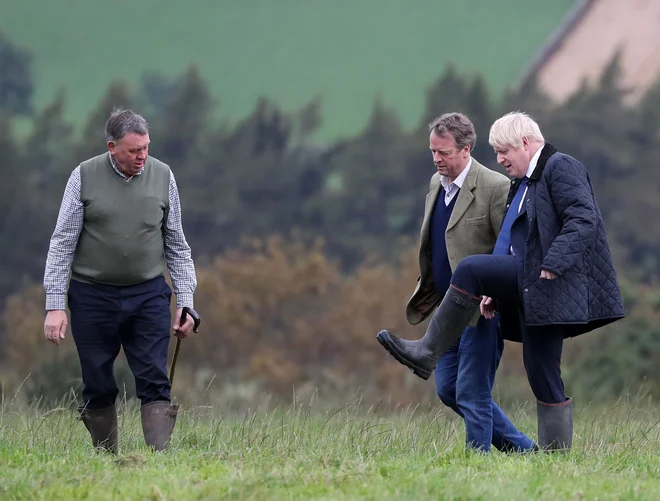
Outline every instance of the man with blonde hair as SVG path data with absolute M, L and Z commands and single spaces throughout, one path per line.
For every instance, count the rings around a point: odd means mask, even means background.
M 454 344 L 478 308 L 486 318 L 493 318 L 498 311 L 502 330 L 507 339 L 522 342 L 524 363 L 530 385 L 537 400 L 538 446 L 545 450 L 565 450 L 571 448 L 573 430 L 572 399 L 565 395 L 560 369 L 563 340 L 589 332 L 624 317 L 623 303 L 600 210 L 596 201 L 587 170 L 578 160 L 559 151 L 545 140 L 537 123 L 525 113 L 515 112 L 501 117 L 491 127 L 489 142 L 512 180 L 506 204 L 506 213 L 492 254 L 467 256 L 454 271 L 447 293 L 435 312 L 426 334 L 419 340 L 391 344 L 395 358 L 414 371 L 432 366 Z
M 462 113 L 449 112 L 435 119 L 429 126 L 429 146 L 436 172 L 431 176 L 420 234 L 419 259 L 420 275 L 414 291 L 406 307 L 406 319 L 415 326 L 432 315 L 434 308 L 441 302 L 450 282 L 452 272 L 467 255 L 492 252 L 502 221 L 509 183 L 507 177 L 480 164 L 471 154 L 476 142 L 476 133 L 472 121 Z M 437 394 L 441 401 L 464 419 L 467 447 L 489 453 L 492 445 L 502 452 L 524 452 L 536 449 L 536 444 L 528 437 L 520 432 L 492 398 L 492 390 L 504 343 L 497 318 L 483 318 L 477 313 L 475 317 L 476 325 L 467 327 L 460 337 L 430 370 L 418 370 L 417 375 L 427 380 L 434 373 Z M 388 331 L 382 330 L 376 338 L 387 350 L 392 338 Z

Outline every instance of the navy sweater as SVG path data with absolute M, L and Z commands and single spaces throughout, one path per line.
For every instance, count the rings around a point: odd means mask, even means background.
M 457 193 L 447 207 L 444 202 L 445 194 L 444 188 L 440 188 L 431 218 L 430 227 L 431 256 L 433 276 L 435 285 L 437 292 L 444 295 L 449 287 L 452 273 L 448 258 L 445 237 L 445 232 L 458 195 Z

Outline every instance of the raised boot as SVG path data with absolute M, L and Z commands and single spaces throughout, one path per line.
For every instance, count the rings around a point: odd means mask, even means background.
M 450 286 L 442 301 L 434 313 L 425 334 L 421 339 L 414 341 L 407 340 L 396 337 L 386 330 L 380 331 L 377 336 L 378 342 L 398 361 L 410 369 L 414 374 L 427 381 L 434 370 L 440 356 L 455 344 L 467 326 L 477 310 L 481 300 L 452 286 Z
M 557 404 L 549 404 L 537 401 L 538 439 L 538 444 L 541 450 L 548 451 L 561 451 L 566 452 L 571 449 L 572 445 L 573 428 L 572 405 L 573 401 L 570 397 L 565 402 Z
M 175 425 L 178 413 L 179 405 L 164 401 L 156 401 L 141 406 L 141 419 L 144 436 L 146 444 L 158 451 L 166 450 L 169 445 L 169 440 Z
M 87 409 L 83 406 L 78 407 L 80 417 L 91 436 L 93 446 L 101 450 L 105 450 L 114 454 L 118 454 L 118 423 L 116 407 L 114 404 L 113 406 L 98 410 L 93 410 Z

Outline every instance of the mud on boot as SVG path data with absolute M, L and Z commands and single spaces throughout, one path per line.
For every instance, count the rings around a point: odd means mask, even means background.
M 158 451 L 166 450 L 169 445 L 169 440 L 175 425 L 179 408 L 179 404 L 172 404 L 166 401 L 156 401 L 141 406 L 141 419 L 144 436 L 146 444 Z
M 440 356 L 456 343 L 479 307 L 481 300 L 453 286 L 450 286 L 442 301 L 434 313 L 425 334 L 421 339 L 414 341 L 398 338 L 386 330 L 380 331 L 377 336 L 378 341 L 398 362 L 407 367 L 415 374 L 424 380 L 428 380 L 434 369 Z
M 551 452 L 568 452 L 572 446 L 573 426 L 572 399 L 568 398 L 564 403 L 550 404 L 538 401 L 537 406 L 538 434 L 538 444 L 541 450 Z
M 87 409 L 82 404 L 78 409 L 80 417 L 91 436 L 93 446 L 101 450 L 105 450 L 114 454 L 118 454 L 118 423 L 116 405 L 102 409 L 96 410 Z

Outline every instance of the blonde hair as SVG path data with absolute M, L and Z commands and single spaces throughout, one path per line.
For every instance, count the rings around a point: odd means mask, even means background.
M 509 113 L 496 120 L 491 127 L 489 135 L 489 143 L 494 148 L 505 148 L 507 147 L 518 148 L 522 146 L 524 136 L 530 141 L 545 142 L 544 138 L 537 123 L 530 117 L 526 113 L 518 111 Z

